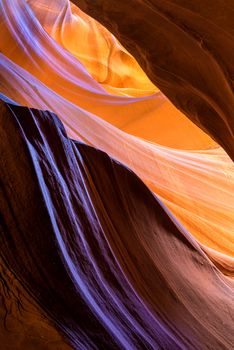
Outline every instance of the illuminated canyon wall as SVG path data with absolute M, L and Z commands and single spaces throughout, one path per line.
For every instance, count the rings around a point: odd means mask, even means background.
M 193 3 L 186 1 L 107 1 L 27 0 L 2 0 L 0 16 L 1 178 L 1 286 L 2 342 L 7 349 L 79 349 L 232 349 L 233 339 L 234 167 L 233 130 L 233 36 L 234 10 L 229 1 L 217 2 L 215 9 L 209 0 Z
M 74 0 L 78 4 L 94 17 L 106 25 L 138 60 L 151 79 L 170 99 L 190 119 L 214 138 L 217 142 L 223 146 L 232 158 L 234 153 L 233 143 L 234 131 L 233 107 L 234 103 L 233 94 L 233 79 L 234 69 L 233 58 L 234 45 L 233 41 L 234 31 L 233 23 L 234 15 L 234 9 L 232 0 L 215 0 L 215 4 L 209 0 L 188 1 L 180 0 L 173 1 L 147 0 L 114 1 L 104 0 L 95 1 L 89 0 Z

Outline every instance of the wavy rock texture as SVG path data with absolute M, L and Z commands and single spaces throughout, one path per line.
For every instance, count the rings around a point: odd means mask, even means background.
M 133 58 L 116 40 L 110 33 L 68 1 L 64 0 L 52 0 L 49 7 L 47 0 L 34 1 L 16 1 L 11 0 L 2 2 L 1 19 L 2 23 L 1 28 L 2 34 L 1 51 L 3 55 L 2 82 L 1 90 L 7 95 L 14 93 L 12 97 L 27 105 L 33 94 L 33 86 L 28 94 L 26 90 L 15 89 L 20 76 L 26 76 L 25 72 L 20 71 L 19 67 L 25 69 L 49 88 L 71 102 L 125 131 L 154 142 L 180 149 L 207 149 L 215 146 L 208 136 L 203 133 L 175 108 L 159 90 L 153 85 L 142 71 Z M 49 104 L 48 98 L 43 96 L 44 102 L 50 109 L 56 108 Z M 4 61 L 6 57 L 16 64 L 15 68 L 11 67 L 9 63 Z M 35 108 L 36 96 L 34 96 L 34 102 L 30 104 Z M 29 78 L 32 85 L 34 79 Z M 14 76 L 9 78 L 9 73 Z M 152 128 L 154 124 L 158 126 Z M 183 136 L 185 131 L 187 136 Z
M 234 68 L 233 60 L 234 44 L 234 9 L 232 0 L 216 0 L 215 5 L 209 0 L 188 1 L 182 0 L 171 1 L 151 0 L 132 0 L 128 1 L 100 0 L 95 1 L 89 0 L 76 0 L 72 2 L 77 4 L 93 17 L 105 25 L 137 59 L 150 78 L 170 100 L 194 122 L 216 140 L 234 160 L 234 120 L 233 115 L 234 103 L 233 90 Z
M 202 251 L 190 234 L 183 229 L 162 204 L 132 172 L 102 152 L 67 138 L 64 128 L 56 117 L 51 113 L 5 104 L 1 111 L 1 149 L 4 153 L 4 163 L 1 167 L 1 177 L 3 185 L 3 196 L 1 202 L 1 211 L 3 215 L 1 241 L 1 254 L 6 265 L 12 269 L 24 287 L 76 349 L 209 349 L 231 349 L 233 342 L 233 299 L 230 293 L 232 281 L 219 272 Z
M 137 96 L 143 92 L 134 78 L 129 84 L 127 65 L 131 60 L 134 73 L 139 71 L 139 67 L 130 55 L 117 43 L 115 38 L 106 32 L 98 23 L 86 18 L 79 10 L 67 1 L 61 0 L 54 0 L 49 7 L 44 0 L 27 2 L 9 0 L 3 3 L 1 15 L 2 20 L 1 65 L 1 92 L 21 104 L 53 111 L 62 119 L 70 137 L 81 140 L 106 152 L 135 171 L 168 207 L 188 230 L 195 236 L 212 259 L 225 270 L 226 274 L 233 275 L 233 267 L 234 245 L 233 236 L 234 216 L 234 165 L 222 149 L 190 122 L 186 126 L 185 119 L 176 109 L 172 115 L 168 100 L 155 87 L 149 96 Z M 89 70 L 98 77 L 100 73 L 96 66 L 100 56 L 106 56 L 107 47 L 110 57 L 112 52 L 121 57 L 117 72 L 114 59 L 103 60 L 104 67 L 111 72 L 105 79 L 107 85 L 118 91 L 117 95 L 111 94 L 105 90 L 103 85 L 94 79 L 78 59 L 82 55 L 90 59 Z M 151 130 L 157 143 L 135 137 L 125 132 L 123 125 L 126 121 L 141 134 L 141 125 L 147 125 L 146 130 Z M 68 45 L 71 31 L 75 42 L 79 43 L 84 37 L 79 35 L 86 30 L 87 44 L 81 51 L 79 44 L 75 45 L 75 49 Z M 115 78 L 117 74 L 121 79 L 123 85 L 118 86 Z M 149 86 L 147 79 L 140 70 L 141 79 Z M 98 41 L 105 42 L 107 36 L 107 45 L 103 47 Z M 93 42 L 92 36 L 93 30 L 96 35 Z M 128 96 L 123 96 L 127 87 Z M 95 50 L 89 50 L 94 44 Z M 139 124 L 135 120 L 142 120 Z M 97 35 L 101 40 L 96 40 Z
M 1 303 L 0 340 L 5 349 L 128 349 L 233 349 L 234 200 L 233 132 L 233 59 L 233 9 L 229 1 L 216 1 L 216 7 L 209 0 L 192 2 L 184 1 L 75 1 L 87 14 L 67 0 L 0 0 L 0 99 L 0 142 L 1 146 L 0 169 L 1 190 L 0 283 Z M 105 24 L 114 35 L 88 14 Z

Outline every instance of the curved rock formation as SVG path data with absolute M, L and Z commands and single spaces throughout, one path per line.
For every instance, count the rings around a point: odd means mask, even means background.
M 163 1 L 157 0 L 133 0 L 127 1 L 123 0 L 117 1 L 111 0 L 75 0 L 74 3 L 105 25 L 136 58 L 150 78 L 170 100 L 194 122 L 216 140 L 234 160 L 234 120 L 233 116 L 234 102 L 233 86 L 234 68 L 233 60 L 234 44 L 234 9 L 232 0 L 217 0 L 214 7 L 210 0 L 187 1 L 183 0 L 167 0 Z
M 52 11 L 47 8 L 47 0 L 34 1 L 9 0 L 3 3 L 0 15 L 2 23 L 2 40 L 0 44 L 1 52 L 4 56 L 1 71 L 2 79 L 1 90 L 7 95 L 14 93 L 13 99 L 18 99 L 19 103 L 28 105 L 28 100 L 18 95 L 25 94 L 31 99 L 32 91 L 28 93 L 19 89 L 15 97 L 17 77 L 9 79 L 8 69 L 17 71 L 15 75 L 25 76 L 25 72 L 18 72 L 20 67 L 31 73 L 33 77 L 38 79 L 54 92 L 64 97 L 69 101 L 116 126 L 122 130 L 140 137 L 163 145 L 181 149 L 207 149 L 216 147 L 214 142 L 175 108 L 161 92 L 153 85 L 142 71 L 133 58 L 116 40 L 109 32 L 67 0 L 54 0 L 50 2 Z M 16 64 L 17 68 L 12 68 L 8 62 L 4 62 L 6 57 Z M 53 110 L 53 105 L 46 108 Z M 23 27 L 27 35 L 22 32 Z M 34 102 L 31 106 L 36 107 Z
M 76 349 L 226 349 L 231 349 L 233 342 L 233 298 L 230 291 L 234 284 L 218 270 L 205 255 L 190 234 L 183 229 L 162 204 L 132 172 L 102 152 L 67 138 L 64 128 L 56 117 L 50 113 L 6 104 L 1 110 L 2 120 L 0 140 L 5 159 L 1 158 L 1 180 L 3 184 L 3 196 L 1 202 L 2 221 L 1 256 L 22 285 Z
M 4 350 L 97 349 L 168 349 L 231 350 L 234 342 L 233 316 L 234 236 L 234 177 L 233 148 L 233 34 L 233 9 L 230 1 L 217 0 L 215 5 L 208 0 L 194 2 L 183 0 L 75 1 L 86 13 L 68 0 L 0 0 L 0 231 L 0 343 Z M 88 14 L 92 15 L 111 30 L 107 29 Z
M 224 268 L 227 274 L 233 274 L 234 240 L 233 242 L 234 210 L 234 165 L 223 151 L 198 129 L 194 129 L 192 123 L 186 125 L 176 111 L 170 115 L 170 106 L 164 96 L 159 92 L 144 97 L 122 96 L 125 87 L 117 87 L 118 95 L 111 94 L 93 79 L 77 58 L 81 56 L 83 51 L 76 45 L 76 58 L 67 51 L 72 49 L 67 43 L 71 29 L 77 44 L 81 40 L 80 31 L 85 27 L 91 36 L 93 27 L 100 36 L 104 35 L 98 24 L 88 19 L 75 7 L 65 0 L 54 0 L 50 3 L 54 11 L 49 11 L 45 5 L 45 0 L 25 2 L 8 0 L 2 8 L 1 16 L 3 17 L 1 51 L 6 55 L 1 54 L 1 92 L 21 104 L 53 111 L 61 118 L 70 136 L 75 139 L 81 140 L 106 152 L 135 171 L 144 181 L 162 200 L 188 230 L 197 238 L 211 258 Z M 162 141 L 163 146 L 134 137 L 118 129 L 124 129 L 123 124 L 133 125 L 136 119 L 142 121 L 136 129 L 141 131 L 141 125 L 148 125 L 147 130 L 152 129 L 155 138 Z M 123 50 L 108 33 L 107 40 L 111 53 L 115 50 L 121 56 Z M 126 62 L 123 58 L 119 68 L 119 74 L 128 89 L 130 85 L 126 76 Z M 97 60 L 102 51 L 102 46 L 90 39 L 88 47 L 92 44 L 96 45 Z M 115 67 L 110 63 L 106 68 L 116 74 Z M 84 54 L 89 55 L 91 51 L 82 47 Z M 113 89 L 112 78 L 108 82 Z M 188 143 L 193 150 L 187 150 Z M 54 20 L 59 13 L 59 21 Z M 133 69 L 138 70 L 136 62 Z M 140 86 L 135 92 L 142 91 Z M 154 120 L 155 126 L 150 125 Z M 25 32 L 20 31 L 23 26 Z M 92 56 L 86 56 L 94 60 Z

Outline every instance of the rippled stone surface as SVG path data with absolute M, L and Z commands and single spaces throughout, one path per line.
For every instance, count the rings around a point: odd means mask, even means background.
M 132 172 L 100 151 L 69 139 L 60 121 L 51 113 L 5 104 L 1 111 L 2 124 L 0 142 L 5 156 L 1 170 L 1 180 L 4 186 L 1 208 L 3 214 L 1 244 L 1 254 L 5 262 L 43 310 L 75 348 L 165 349 L 200 348 L 231 349 L 233 337 L 233 322 L 232 318 L 233 298 L 231 291 L 234 282 L 223 275 L 210 261 L 190 234 L 182 228 L 163 205 Z
M 75 1 L 85 12 L 67 0 L 0 0 L 0 100 L 0 158 L 0 230 L 0 343 L 6 350 L 65 349 L 187 349 L 232 349 L 233 339 L 234 200 L 233 126 L 233 92 L 232 87 L 233 65 L 233 7 L 230 1 L 212 3 L 207 1 Z

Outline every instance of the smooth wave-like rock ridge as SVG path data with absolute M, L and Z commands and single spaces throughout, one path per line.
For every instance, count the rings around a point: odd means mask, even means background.
M 38 306 L 75 349 L 233 349 L 233 282 L 215 267 L 190 234 L 184 230 L 164 206 L 134 173 L 101 151 L 69 139 L 60 121 L 53 113 L 2 103 L 1 108 L 0 143 L 1 147 L 1 185 L 2 189 L 1 206 L 1 256 L 5 264 Z
M 4 95 L 22 105 L 39 109 L 52 111 L 61 119 L 69 136 L 108 153 L 112 157 L 131 168 L 170 210 L 187 230 L 197 239 L 201 246 L 217 265 L 228 275 L 232 276 L 234 269 L 234 242 L 233 238 L 234 216 L 234 164 L 221 147 L 197 127 L 172 105 L 166 97 L 149 81 L 130 54 L 124 49 L 110 32 L 67 0 L 51 0 L 48 6 L 47 0 L 0 0 L 0 14 L 1 32 L 0 51 L 0 90 Z
M 231 0 L 213 2 L 209 0 L 130 0 L 126 1 L 98 0 L 74 0 L 80 8 L 68 0 L 0 0 L 0 100 L 0 143 L 0 347 L 5 350 L 130 349 L 165 349 L 232 350 L 234 342 L 233 317 L 234 296 L 233 289 L 234 263 L 234 170 L 233 113 L 233 64 L 234 8 Z

